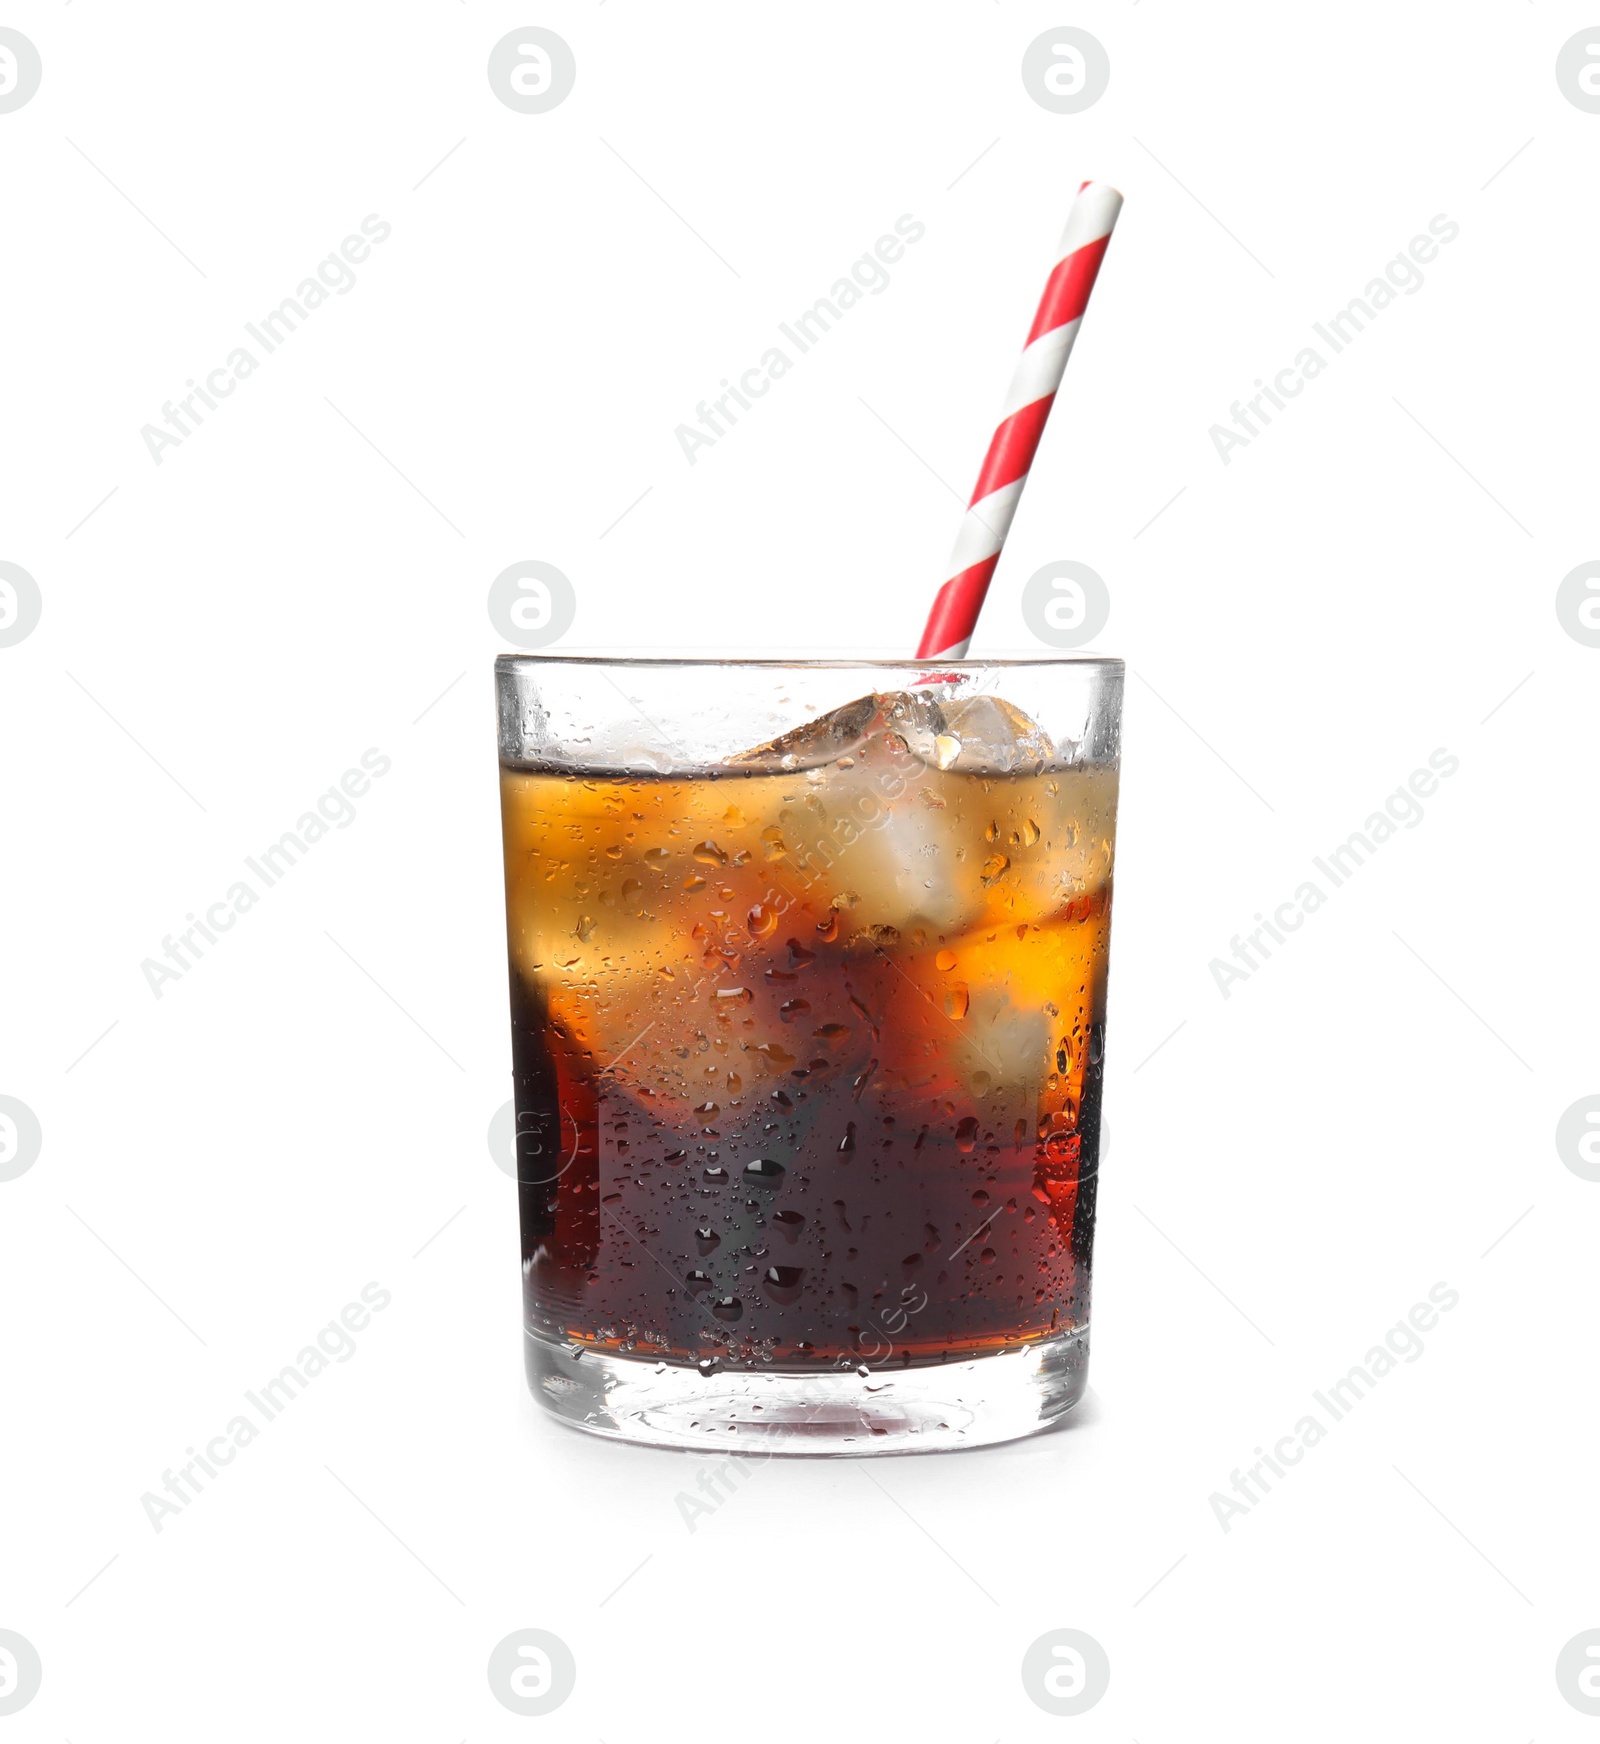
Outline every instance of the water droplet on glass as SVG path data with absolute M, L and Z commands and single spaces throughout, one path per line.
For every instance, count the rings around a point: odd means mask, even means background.
M 766 1270 L 763 1281 L 766 1293 L 771 1300 L 780 1304 L 791 1303 L 798 1299 L 803 1286 L 804 1269 L 799 1267 L 773 1265 Z
M 746 1164 L 743 1173 L 743 1179 L 747 1185 L 775 1186 L 783 1179 L 785 1171 L 782 1165 L 775 1160 L 757 1158 Z
M 743 1313 L 743 1305 L 740 1299 L 731 1295 L 720 1298 L 712 1304 L 711 1311 L 718 1318 L 727 1322 L 734 1322 L 740 1319 Z

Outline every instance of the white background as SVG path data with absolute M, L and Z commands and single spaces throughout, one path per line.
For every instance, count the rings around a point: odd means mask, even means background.
M 1554 590 L 1594 549 L 1599 123 L 1557 89 L 1556 52 L 1595 10 L 1551 0 L 1320 7 L 945 3 L 140 6 L 30 1 L 5 12 L 43 56 L 39 95 L 0 121 L 6 327 L 0 552 L 39 583 L 40 627 L 0 655 L 5 901 L 0 1087 L 39 1116 L 41 1159 L 0 1191 L 0 1622 L 38 1648 L 45 1683 L 4 1739 L 352 1737 L 635 1741 L 666 1732 L 1096 1740 L 1590 1737 L 1552 1675 L 1561 1645 L 1600 1622 L 1593 1577 L 1597 1186 L 1561 1166 L 1556 1119 L 1597 1083 L 1592 907 L 1600 654 L 1562 632 Z M 1064 1433 L 969 1456 L 768 1466 L 691 1535 L 675 1503 L 699 1462 L 585 1439 L 537 1419 L 521 1379 L 515 1196 L 484 1135 L 510 1090 L 487 585 L 520 558 L 559 564 L 578 593 L 570 646 L 910 649 L 1076 184 L 1090 175 L 1123 188 L 1128 203 L 973 651 L 1028 644 L 1020 588 L 1047 561 L 1092 564 L 1113 598 L 1102 647 L 1130 661 L 1091 1399 Z M 394 1298 L 337 1364 L 158 1535 L 139 1502 L 372 1279 Z M 928 234 L 750 414 L 690 467 L 673 431 L 906 213 Z M 158 1001 L 139 968 L 373 745 L 394 764 L 337 830 Z M 1267 965 L 1223 999 L 1208 967 L 1441 746 L 1461 770 Z M 154 463 L 139 433 L 373 212 L 393 236 L 187 440 Z M 1461 1303 L 1260 1505 L 1222 1530 L 1209 1501 L 1442 1279 Z M 1222 462 L 1207 432 L 1443 212 L 1461 234 L 1252 444 Z M 489 1693 L 489 1649 L 520 1627 L 553 1629 L 578 1657 L 577 1693 L 546 1720 L 515 1719 Z M 1055 1627 L 1089 1631 L 1111 1657 L 1110 1693 L 1082 1719 L 1049 1718 L 1023 1692 L 1022 1652 Z M 1109 92 L 1081 115 L 1050 114 L 1022 88 L 1023 49 L 1060 23 L 1092 31 L 1111 57 Z M 547 115 L 515 114 L 488 87 L 489 48 L 534 21 L 572 45 L 577 88 Z

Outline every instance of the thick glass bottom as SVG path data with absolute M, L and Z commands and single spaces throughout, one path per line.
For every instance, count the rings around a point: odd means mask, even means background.
M 1010 1441 L 1048 1429 L 1079 1401 L 1087 1383 L 1087 1327 L 998 1354 L 936 1366 L 803 1372 L 769 1369 L 717 1369 L 707 1374 L 693 1367 L 593 1352 L 528 1333 L 526 1347 L 530 1386 L 540 1406 L 564 1423 L 590 1433 L 660 1447 L 752 1455 L 854 1456 L 961 1449 Z

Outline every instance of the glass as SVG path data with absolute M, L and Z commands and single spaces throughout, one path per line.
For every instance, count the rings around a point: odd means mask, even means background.
M 1074 1405 L 1085 1387 L 1123 668 L 1106 658 L 941 662 L 614 660 L 508 654 L 496 666 L 528 1375 L 536 1399 L 565 1423 L 617 1438 L 730 1452 L 862 1453 L 979 1445 L 1044 1429 Z

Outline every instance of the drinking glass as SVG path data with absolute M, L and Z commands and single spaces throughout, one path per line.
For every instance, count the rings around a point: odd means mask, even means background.
M 498 659 L 497 680 L 527 1367 L 535 1398 L 563 1422 L 615 1438 L 728 1452 L 854 1454 L 980 1445 L 1045 1429 L 1079 1400 L 1086 1380 L 1123 666 L 1103 657 L 938 662 L 592 658 L 517 654 Z

